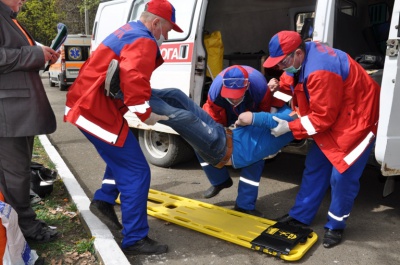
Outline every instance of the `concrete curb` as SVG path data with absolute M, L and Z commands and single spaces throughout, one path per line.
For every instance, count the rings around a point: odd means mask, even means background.
M 55 165 L 59 175 L 63 181 L 73 201 L 76 205 L 80 214 L 82 220 L 91 235 L 95 238 L 94 245 L 98 259 L 101 260 L 104 265 L 129 265 L 130 263 L 116 242 L 112 234 L 105 224 L 104 224 L 93 214 L 89 210 L 90 201 L 78 182 L 46 135 L 39 135 L 39 139 L 46 152 L 51 160 Z

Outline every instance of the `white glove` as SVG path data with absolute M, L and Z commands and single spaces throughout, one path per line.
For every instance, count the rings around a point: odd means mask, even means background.
M 152 112 L 147 120 L 144 121 L 145 124 L 149 125 L 153 125 L 160 120 L 167 120 L 170 118 L 167 116 L 163 115 L 159 115 Z
M 275 128 L 271 129 L 271 134 L 277 137 L 290 131 L 290 129 L 287 121 L 285 120 L 283 120 L 275 116 L 271 117 L 276 121 L 278 122 L 278 124 Z

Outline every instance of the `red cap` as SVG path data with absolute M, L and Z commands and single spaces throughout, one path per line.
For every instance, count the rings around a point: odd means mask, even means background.
M 148 2 L 145 8 L 145 11 L 149 12 L 162 18 L 170 22 L 173 26 L 173 30 L 179 32 L 183 32 L 183 30 L 174 22 L 176 22 L 175 13 L 175 9 L 171 3 L 170 3 L 166 0 L 150 0 L 152 1 Z
M 291 53 L 297 49 L 301 45 L 302 41 L 300 34 L 294 31 L 280 31 L 272 37 L 269 43 L 269 53 L 270 55 L 264 63 L 263 65 L 265 68 L 269 68 L 273 67 L 277 64 L 282 60 L 283 60 L 285 56 Z
M 223 84 L 221 92 L 221 96 L 224 98 L 237 99 L 242 97 L 245 93 L 248 87 L 249 82 L 248 77 L 248 72 L 242 67 L 238 65 L 234 65 L 226 69 L 222 80 Z

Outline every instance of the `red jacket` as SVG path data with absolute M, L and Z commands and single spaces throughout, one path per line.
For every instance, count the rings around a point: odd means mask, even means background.
M 150 31 L 139 21 L 126 24 L 107 37 L 85 63 L 81 69 L 78 77 L 69 90 L 67 94 L 66 108 L 64 120 L 70 122 L 85 131 L 108 143 L 121 147 L 125 141 L 129 127 L 123 116 L 129 109 L 139 117 L 143 122 L 150 116 L 151 109 L 148 103 L 151 95 L 150 79 L 153 71 L 163 63 L 156 41 Z M 104 95 L 104 83 L 109 63 L 113 59 L 118 59 L 120 70 L 120 84 L 124 97 L 124 101 L 112 99 Z
M 359 157 L 368 145 L 375 138 L 379 116 L 379 103 L 380 87 L 366 72 L 360 65 L 344 52 L 316 43 L 306 43 L 306 55 L 298 79 L 297 86 L 294 82 L 294 77 L 291 78 L 294 83 L 290 84 L 293 94 L 293 100 L 292 104 L 299 114 L 300 118 L 289 123 L 290 128 L 295 138 L 300 139 L 312 137 L 322 151 L 337 170 L 342 174 Z M 282 86 L 287 87 L 288 76 L 284 74 L 283 82 Z

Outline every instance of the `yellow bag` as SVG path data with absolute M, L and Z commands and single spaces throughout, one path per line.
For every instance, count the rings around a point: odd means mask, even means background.
M 215 31 L 210 34 L 205 34 L 204 37 L 204 42 L 207 52 L 208 56 L 207 63 L 207 69 L 206 74 L 207 76 L 212 78 L 213 79 L 222 71 L 223 67 L 223 60 L 224 48 L 222 40 L 221 32 L 219 31 Z

